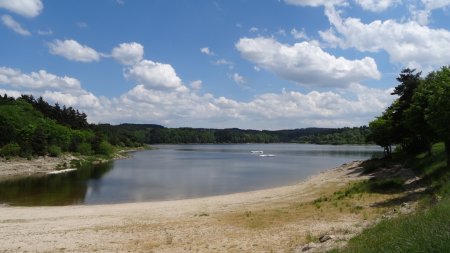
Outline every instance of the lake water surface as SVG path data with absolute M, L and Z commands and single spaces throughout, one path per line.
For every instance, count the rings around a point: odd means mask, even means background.
M 82 168 L 72 173 L 0 182 L 0 202 L 12 205 L 51 205 L 96 204 L 170 200 L 191 198 L 242 192 L 291 184 L 324 170 L 356 160 L 362 160 L 381 155 L 383 150 L 376 146 L 343 145 L 339 146 L 298 144 L 255 144 L 219 145 L 157 145 L 155 150 L 140 151 L 133 153 L 131 158 L 95 166 L 91 168 Z

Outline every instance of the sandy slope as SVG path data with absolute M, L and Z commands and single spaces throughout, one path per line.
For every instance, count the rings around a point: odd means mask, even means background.
M 311 177 L 295 185 L 251 192 L 187 200 L 91 206 L 40 207 L 0 207 L 0 251 L 13 251 L 50 252 L 59 251 L 90 252 L 96 251 L 105 252 L 183 252 L 187 251 L 202 252 L 279 252 L 294 250 L 301 251 L 301 245 L 307 243 L 308 238 L 325 233 L 343 234 L 351 234 L 369 223 L 360 216 L 347 213 L 333 214 L 315 208 L 310 202 L 324 194 L 328 194 L 351 181 L 363 178 L 356 172 L 360 163 L 354 162 Z

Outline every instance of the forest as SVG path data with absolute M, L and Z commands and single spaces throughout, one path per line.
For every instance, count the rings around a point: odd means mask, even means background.
M 71 107 L 61 107 L 57 104 L 53 105 L 49 104 L 41 98 L 36 99 L 32 96 L 24 95 L 16 99 L 5 95 L 0 97 L 0 155 L 4 157 L 19 156 L 30 158 L 34 156 L 50 155 L 51 156 L 58 156 L 63 152 L 71 152 L 83 155 L 110 155 L 113 151 L 113 147 L 106 139 L 104 134 L 91 128 L 86 119 L 86 114 L 80 112 Z
M 94 127 L 107 135 L 108 141 L 114 145 L 126 145 L 135 143 L 158 144 L 203 143 L 203 144 L 226 143 L 300 143 L 323 144 L 366 144 L 366 138 L 369 133 L 368 127 L 338 128 L 339 129 L 325 128 L 306 128 L 300 129 L 271 131 L 267 130 L 246 130 L 234 128 L 227 129 L 183 128 L 167 128 L 158 125 L 136 124 L 125 124 L 117 125 L 101 124 Z

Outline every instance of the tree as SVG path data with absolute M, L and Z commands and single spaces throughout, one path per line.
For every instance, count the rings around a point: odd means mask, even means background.
M 397 95 L 400 97 L 394 101 L 390 107 L 392 114 L 392 126 L 394 133 L 393 137 L 395 137 L 394 142 L 400 144 L 403 149 L 413 152 L 421 151 L 430 145 L 422 143 L 422 140 L 415 133 L 415 129 L 410 126 L 405 119 L 406 115 L 405 114 L 412 104 L 414 95 L 421 82 L 421 72 L 417 72 L 413 69 L 406 68 L 401 71 L 400 75 L 396 79 L 400 84 L 397 85 L 391 95 Z
M 378 145 L 384 148 L 384 152 L 386 157 L 391 157 L 392 149 L 392 145 L 394 141 L 394 134 L 392 120 L 392 113 L 388 108 L 383 114 L 382 116 L 376 118 L 376 119 L 369 123 L 369 128 L 370 132 L 367 140 L 375 142 Z
M 428 107 L 425 111 L 425 120 L 434 132 L 439 140 L 444 142 L 447 156 L 447 166 L 450 170 L 450 66 L 441 67 L 440 71 L 432 72 L 426 77 L 424 87 L 423 93 L 425 93 L 427 97 Z

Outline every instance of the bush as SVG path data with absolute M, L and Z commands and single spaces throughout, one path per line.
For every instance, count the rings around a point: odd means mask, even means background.
M 101 142 L 98 147 L 97 153 L 103 155 L 107 155 L 107 156 L 112 154 L 113 152 L 113 146 L 109 143 L 106 141 L 101 141 Z
M 62 152 L 60 147 L 55 145 L 51 145 L 48 149 L 48 152 L 50 156 L 54 157 L 58 157 L 60 156 Z
M 4 157 L 14 156 L 18 156 L 20 154 L 21 150 L 20 146 L 16 143 L 10 143 L 3 146 L 0 151 L 0 155 Z
M 85 142 L 78 144 L 77 148 L 77 152 L 81 154 L 82 155 L 91 155 L 92 151 L 91 145 L 88 143 Z

